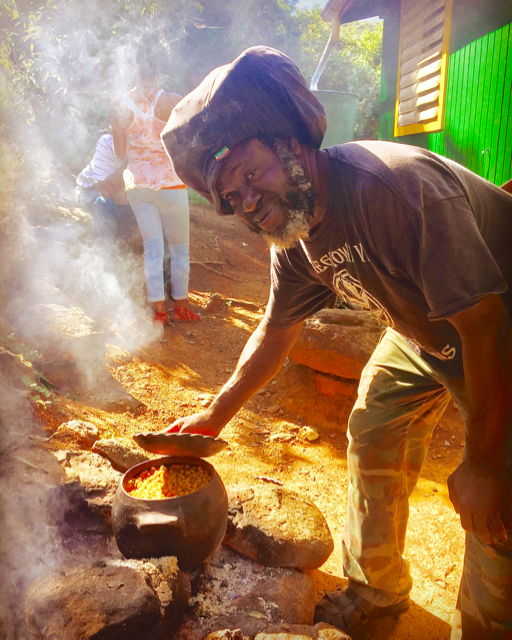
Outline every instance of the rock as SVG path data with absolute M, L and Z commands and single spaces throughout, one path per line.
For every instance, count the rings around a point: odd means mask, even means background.
M 99 438 L 99 430 L 95 425 L 89 422 L 81 420 L 73 420 L 61 424 L 50 438 L 50 441 L 69 444 L 76 444 L 81 447 L 87 449 L 91 449 L 95 443 Z
M 105 439 L 96 441 L 92 448 L 94 452 L 108 459 L 116 470 L 124 472 L 139 463 L 148 460 L 148 456 L 143 451 L 139 451 L 132 449 L 115 439 Z
M 271 407 L 267 408 L 267 412 L 271 414 L 274 414 L 280 411 L 281 407 L 280 405 L 272 405 Z
M 223 303 L 223 299 L 221 295 L 217 293 L 213 293 L 204 308 L 202 314 L 212 314 L 219 310 Z
M 206 407 L 208 407 L 212 402 L 214 398 L 215 397 L 211 394 L 199 394 L 198 396 L 201 406 Z
M 326 396 L 335 398 L 338 397 L 350 397 L 357 388 L 357 386 L 354 380 L 343 379 L 335 376 L 319 373 L 315 373 L 314 377 L 317 388 L 319 392 Z
M 270 435 L 269 440 L 271 442 L 290 442 L 296 439 L 296 435 L 292 433 L 277 433 Z
M 72 338 L 78 338 L 87 337 L 93 335 L 101 335 L 103 331 L 94 329 L 95 321 L 88 317 L 80 307 L 65 307 L 54 304 L 43 304 L 39 303 L 33 309 L 40 320 L 44 320 L 47 330 Z
M 41 496 L 48 488 L 66 481 L 66 475 L 63 469 L 57 462 L 52 454 L 36 444 L 30 447 L 30 438 L 26 447 L 18 447 L 11 451 L 7 450 L 2 460 L 2 473 L 5 482 L 9 482 L 9 489 L 4 488 L 7 493 L 1 494 L 12 500 L 14 491 L 16 496 L 27 495 Z M 12 479 L 16 479 L 13 484 Z
M 228 526 L 224 543 L 243 555 L 265 566 L 282 567 L 295 567 L 305 570 L 319 568 L 333 551 L 334 545 L 326 520 L 318 508 L 310 501 L 281 487 L 271 484 L 262 485 L 240 485 L 227 488 L 229 503 Z
M 91 493 L 106 491 L 115 491 L 122 475 L 113 469 L 108 461 L 98 454 L 86 451 L 78 452 L 67 450 L 58 450 L 53 453 L 64 469 L 69 481 L 78 479 L 84 488 L 86 492 Z
M 243 635 L 240 629 L 231 630 L 229 629 L 222 630 L 216 631 L 207 635 L 203 640 L 251 640 L 248 636 Z
M 7 344 L 9 335 L 14 333 L 14 330 L 10 322 L 6 318 L 0 317 L 0 339 L 3 344 Z
M 248 301 L 238 299 L 228 298 L 230 299 L 225 299 L 229 305 L 235 307 L 239 307 L 247 310 L 256 312 L 261 311 L 261 306 L 255 303 Z
M 300 429 L 298 435 L 300 440 L 309 442 L 313 442 L 319 439 L 319 434 L 317 430 L 311 427 L 304 426 Z
M 283 624 L 268 627 L 264 632 L 256 635 L 254 640 L 307 640 L 311 639 L 318 640 L 350 640 L 350 636 L 332 626 L 325 623 L 319 623 L 314 626 L 296 625 Z
M 143 406 L 140 402 L 129 394 L 120 382 L 113 378 L 102 356 L 95 359 L 85 360 L 78 357 L 76 361 L 70 360 L 54 360 L 45 364 L 45 375 L 52 383 L 58 387 L 61 393 L 69 393 L 80 401 L 86 402 L 88 406 L 94 406 L 108 411 L 123 412 L 128 411 L 132 412 Z
M 306 321 L 303 330 L 289 356 L 294 361 L 321 372 L 338 376 L 342 378 L 359 379 L 365 365 L 377 344 L 384 329 L 383 324 L 369 311 L 325 309 Z
M 105 352 L 105 337 L 102 330 L 95 328 L 96 322 L 85 314 L 83 310 L 78 307 L 70 307 L 54 304 L 39 304 L 33 306 L 30 310 L 31 316 L 36 323 L 31 325 L 35 340 L 48 360 L 71 359 L 80 358 L 84 360 L 103 359 Z
M 105 508 L 103 514 L 98 508 L 92 509 L 88 503 L 86 494 L 80 482 L 76 480 L 49 488 L 46 495 L 46 505 L 48 520 L 54 527 L 62 544 L 77 559 L 81 554 L 86 562 L 93 557 L 104 558 L 105 548 L 111 546 L 112 532 L 109 512 Z
M 66 482 L 79 481 L 84 491 L 84 499 L 91 511 L 100 515 L 109 523 L 111 514 L 111 509 L 114 495 L 121 478 L 121 473 L 113 469 L 109 461 L 95 453 L 84 451 L 80 452 L 68 450 L 57 450 L 52 453 L 60 463 L 66 474 Z
M 187 606 L 191 593 L 191 585 L 190 580 L 186 573 L 179 571 L 177 557 L 163 557 L 159 558 L 152 558 L 147 561 L 137 561 L 135 560 L 125 561 L 139 567 L 142 562 L 145 571 L 151 575 L 152 580 L 152 584 L 159 597 L 161 605 L 165 607 L 165 620 L 167 629 L 172 622 L 172 630 L 176 629 Z
M 148 637 L 163 637 L 176 631 L 190 592 L 190 584 L 185 576 L 179 577 L 178 573 L 171 577 L 166 576 L 160 568 L 151 562 L 127 561 L 91 567 L 85 566 L 63 570 L 57 575 L 41 577 L 28 588 L 25 600 L 27 624 L 33 638 L 58 638 L 62 640 L 71 640 L 91 638 L 114 640 L 121 637 L 126 640 Z
M 69 307 L 71 304 L 66 295 L 58 288 L 43 280 L 33 279 L 29 285 L 30 299 L 34 301 L 34 303 L 50 303 Z
M 53 563 L 55 556 L 62 557 L 63 553 L 59 546 L 60 541 L 56 535 L 56 528 L 48 513 L 48 493 L 55 485 L 59 486 L 65 475 L 62 469 L 53 456 L 39 446 L 4 451 L 1 460 L 0 489 L 2 509 L 0 568 L 1 582 L 0 613 L 0 637 L 4 640 L 18 638 L 25 640 L 30 636 L 26 633 L 23 606 L 23 594 L 28 583 Z M 12 423 L 2 421 L 3 429 L 7 429 Z M 14 403 L 11 395 L 9 402 Z
M 294 569 L 264 567 L 242 556 L 237 555 L 227 547 L 223 545 L 194 580 L 198 592 L 189 601 L 190 609 L 186 615 L 177 637 L 181 639 L 196 640 L 219 630 L 240 630 L 242 636 L 253 638 L 256 634 L 265 630 L 269 626 L 283 623 L 312 625 L 316 598 L 315 586 L 310 576 Z

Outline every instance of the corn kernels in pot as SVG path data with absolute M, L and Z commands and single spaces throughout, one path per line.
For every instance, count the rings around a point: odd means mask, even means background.
M 196 491 L 207 484 L 210 478 L 207 470 L 200 466 L 185 464 L 173 464 L 147 468 L 126 482 L 125 489 L 132 497 L 147 500 L 155 500 L 182 496 Z

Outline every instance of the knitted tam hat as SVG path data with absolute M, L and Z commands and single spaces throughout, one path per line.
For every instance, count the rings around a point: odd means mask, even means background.
M 300 143 L 319 149 L 326 129 L 326 120 L 323 106 L 308 89 L 297 67 L 286 55 L 270 47 L 258 46 L 247 49 L 231 63 L 217 68 L 208 74 L 199 86 L 181 100 L 174 109 L 161 135 L 163 143 L 179 177 L 183 182 L 215 205 L 217 213 L 232 214 L 231 206 L 220 198 L 216 190 L 217 177 L 226 159 L 237 144 L 246 139 L 261 136 L 289 139 L 295 137 Z

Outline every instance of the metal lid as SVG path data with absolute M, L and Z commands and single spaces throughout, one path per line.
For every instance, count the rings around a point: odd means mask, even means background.
M 149 452 L 159 454 L 171 456 L 189 456 L 203 458 L 209 457 L 221 451 L 227 446 L 227 442 L 221 439 L 200 434 L 182 433 L 166 433 L 160 432 L 156 433 L 148 432 L 133 435 L 133 440 L 142 448 Z

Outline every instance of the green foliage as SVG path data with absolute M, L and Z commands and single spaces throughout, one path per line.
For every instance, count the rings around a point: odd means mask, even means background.
M 134 83 L 136 49 L 149 38 L 160 47 L 159 64 L 163 87 L 181 94 L 188 93 L 212 69 L 231 60 L 248 46 L 263 44 L 275 47 L 285 52 L 296 62 L 309 82 L 329 37 L 329 26 L 320 18 L 318 5 L 314 10 L 298 10 L 296 0 L 169 0 L 163 3 L 147 0 L 0 0 L 0 191 L 5 191 L 0 210 L 6 210 L 6 197 L 18 192 L 22 202 L 56 201 L 56 195 L 66 189 L 72 194 L 73 178 L 90 160 L 98 137 L 107 125 L 110 104 L 113 97 Z M 381 28 L 379 23 L 367 22 L 343 26 L 339 45 L 332 55 L 320 82 L 320 88 L 353 92 L 362 100 L 356 128 L 356 137 L 376 137 L 376 108 L 379 90 Z
M 380 79 L 382 60 L 382 21 L 365 21 L 342 25 L 340 29 L 340 40 L 331 54 L 319 83 L 319 89 L 343 91 L 355 94 L 360 100 L 355 132 L 355 139 L 368 139 L 377 137 L 378 113 L 380 90 Z M 297 52 L 296 60 L 307 81 L 312 77 L 329 37 L 330 25 L 321 20 L 318 6 L 314 9 L 301 11 L 298 18 L 301 24 L 300 48 Z
M 14 333 L 11 333 L 5 337 L 5 343 L 9 350 L 16 354 L 24 361 L 31 363 L 31 365 L 38 364 L 42 364 L 43 355 L 38 351 L 34 350 L 23 342 L 19 341 Z
M 21 361 L 29 362 L 32 370 L 39 382 L 35 382 L 31 377 L 25 374 L 20 374 L 20 379 L 26 387 L 32 401 L 40 405 L 43 409 L 47 409 L 55 400 L 49 388 L 54 386 L 45 378 L 45 376 L 36 370 L 33 365 L 38 362 L 42 363 L 42 355 L 38 352 L 29 348 L 23 343 L 18 343 L 15 334 L 10 334 L 5 338 L 5 342 L 13 353 L 17 354 Z

